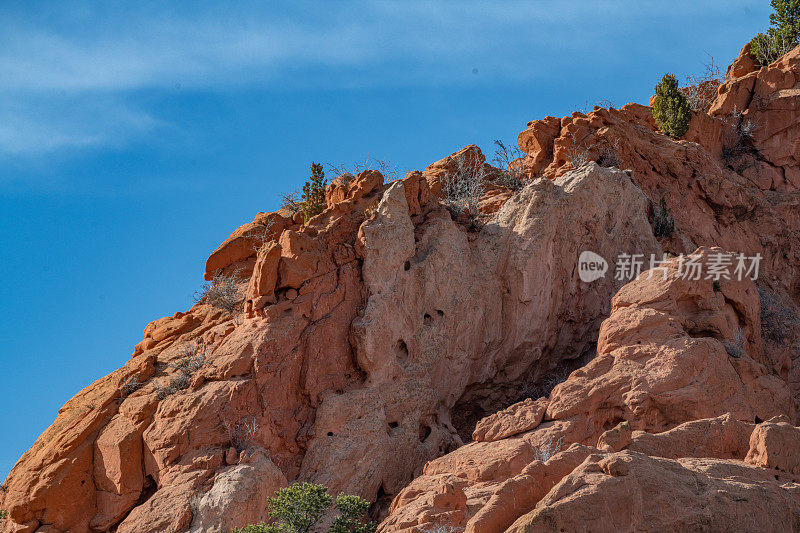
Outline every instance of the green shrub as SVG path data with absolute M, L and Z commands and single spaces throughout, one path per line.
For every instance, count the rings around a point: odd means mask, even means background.
M 336 505 L 340 513 L 329 530 L 329 533 L 370 533 L 374 532 L 376 527 L 373 522 L 365 522 L 366 517 L 370 507 L 370 503 L 354 495 L 339 494 L 336 499 Z
M 774 11 L 770 16 L 770 27 L 767 32 L 758 34 L 751 42 L 750 50 L 762 66 L 766 66 L 781 57 L 797 45 L 800 41 L 800 0 L 772 0 L 771 5 Z
M 309 180 L 304 184 L 302 197 L 303 201 L 302 209 L 304 217 L 306 223 L 314 216 L 322 212 L 326 206 L 325 193 L 326 181 L 322 164 L 312 163 L 311 168 L 312 174 Z
M 3 520 L 7 518 L 8 514 L 9 513 L 5 510 L 0 509 L 0 520 Z
M 679 89 L 677 79 L 670 74 L 665 74 L 661 82 L 655 88 L 655 99 L 652 110 L 653 116 L 660 131 L 674 138 L 681 138 L 688 129 L 691 116 L 691 108 L 687 98 Z
M 307 533 L 311 528 L 321 517 L 332 502 L 332 498 L 327 492 L 327 488 L 323 485 L 304 483 L 296 483 L 289 487 L 280 489 L 274 498 L 269 498 L 270 513 L 271 517 L 279 522 L 283 529 L 290 533 Z
M 275 497 L 269 499 L 270 515 L 273 524 L 260 523 L 234 529 L 232 533 L 309 533 L 333 503 L 333 498 L 329 495 L 325 486 L 303 482 L 278 490 Z M 335 500 L 339 514 L 329 528 L 327 533 L 371 533 L 375 531 L 375 523 L 366 521 L 366 516 L 371 504 L 357 496 L 341 494 Z
M 195 303 L 204 302 L 227 313 L 231 316 L 236 317 L 242 309 L 243 297 L 240 291 L 241 286 L 244 281 L 240 275 L 240 271 L 237 271 L 229 275 L 225 275 L 221 272 L 217 272 L 211 281 L 202 285 L 200 289 L 195 292 L 194 299 Z
M 281 530 L 277 526 L 265 524 L 263 523 L 249 525 L 241 528 L 234 528 L 230 533 L 281 533 Z

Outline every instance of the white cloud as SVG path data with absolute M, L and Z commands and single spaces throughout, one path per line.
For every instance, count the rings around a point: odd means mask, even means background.
M 19 98 L 14 101 L 0 101 L 0 151 L 12 156 L 27 156 L 67 149 L 82 149 L 101 146 L 121 146 L 137 136 L 165 124 L 145 111 L 125 105 L 114 96 L 68 97 L 54 94 L 46 97 Z
M 721 9 L 710 4 L 675 0 L 666 14 L 654 3 L 628 0 L 615 2 L 549 0 L 502 2 L 438 2 L 407 0 L 402 2 L 298 2 L 279 7 L 264 3 L 209 4 L 192 1 L 169 9 L 155 4 L 133 7 L 112 3 L 56 6 L 44 13 L 0 10 L 0 153 L 27 154 L 118 143 L 150 131 L 162 123 L 146 111 L 128 106 L 125 95 L 134 91 L 171 89 L 177 84 L 189 90 L 229 90 L 240 86 L 301 87 L 324 83 L 327 87 L 456 85 L 524 83 L 566 71 L 592 67 L 598 60 L 611 61 L 632 45 L 629 35 L 619 39 L 619 32 L 637 32 L 661 16 L 659 24 L 678 23 L 690 12 L 695 21 Z M 742 9 L 752 1 L 727 1 L 726 10 Z M 71 112 L 63 113 L 66 101 Z M 471 74 L 476 67 L 481 76 Z

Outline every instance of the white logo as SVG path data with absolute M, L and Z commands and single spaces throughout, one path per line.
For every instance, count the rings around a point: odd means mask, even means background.
M 604 277 L 604 276 L 608 269 L 608 264 L 604 258 L 594 252 L 588 251 L 584 251 L 579 255 L 578 266 L 579 276 L 582 281 L 588 283 Z

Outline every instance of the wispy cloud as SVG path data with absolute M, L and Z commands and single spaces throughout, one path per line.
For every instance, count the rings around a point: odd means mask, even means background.
M 612 61 L 629 42 L 605 39 L 616 31 L 636 31 L 637 24 L 659 14 L 653 3 L 636 1 L 608 2 L 587 1 L 439 2 L 409 0 L 402 2 L 295 2 L 286 7 L 270 7 L 265 3 L 216 4 L 191 1 L 168 8 L 153 4 L 58 4 L 47 9 L 28 3 L 8 4 L 0 12 L 0 153 L 22 155 L 115 144 L 150 132 L 164 123 L 150 112 L 129 103 L 131 92 L 170 90 L 177 85 L 190 90 L 227 90 L 249 86 L 292 88 L 320 85 L 331 87 L 462 85 L 481 83 L 520 83 L 555 75 L 568 69 L 590 68 L 598 59 L 597 43 L 605 41 L 600 61 Z M 699 20 L 713 11 L 713 5 L 677 0 L 672 5 L 675 21 L 683 17 L 681 4 Z M 727 2 L 727 9 L 743 9 L 750 1 Z M 572 51 L 571 64 L 563 65 L 563 55 Z

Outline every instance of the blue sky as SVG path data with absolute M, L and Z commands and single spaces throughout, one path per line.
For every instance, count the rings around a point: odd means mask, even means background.
M 189 308 L 208 254 L 237 226 L 277 207 L 278 194 L 301 185 L 312 161 L 348 164 L 369 156 L 392 162 L 402 172 L 420 168 L 472 142 L 489 150 L 493 138 L 513 142 L 529 120 L 549 115 L 562 116 L 606 98 L 619 106 L 630 101 L 645 103 L 664 71 L 682 76 L 702 72 L 707 52 L 725 67 L 749 38 L 766 27 L 769 9 L 767 0 L 669 1 L 391 2 L 241 2 L 105 3 L 6 2 L 0 5 L 0 227 L 3 236 L 0 341 L 0 480 L 54 418 L 58 410 L 75 392 L 125 363 L 148 321 Z

